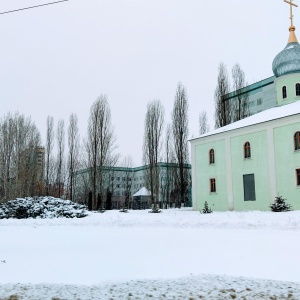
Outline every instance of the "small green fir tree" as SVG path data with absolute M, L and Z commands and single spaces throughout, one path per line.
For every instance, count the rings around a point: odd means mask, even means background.
M 271 210 L 274 212 L 279 212 L 290 211 L 292 210 L 292 206 L 290 204 L 286 203 L 286 199 L 285 199 L 281 196 L 277 196 L 274 201 L 270 206 Z
M 204 204 L 204 209 L 203 209 L 199 212 L 204 213 L 206 214 L 207 213 L 212 213 L 211 207 L 210 209 L 208 206 L 208 204 L 206 200 Z

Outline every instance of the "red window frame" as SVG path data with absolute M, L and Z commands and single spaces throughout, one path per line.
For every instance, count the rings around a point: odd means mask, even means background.
M 299 131 L 295 133 L 294 138 L 294 150 L 300 150 L 300 131 Z
M 210 164 L 214 164 L 215 162 L 215 156 L 214 149 L 210 149 L 209 154 L 209 162 Z
M 211 178 L 210 181 L 210 191 L 211 193 L 215 193 L 216 191 L 216 179 L 215 178 Z
M 300 186 L 300 169 L 296 169 L 296 185 L 299 186 Z
M 246 142 L 244 145 L 244 158 L 251 158 L 251 146 L 249 142 Z

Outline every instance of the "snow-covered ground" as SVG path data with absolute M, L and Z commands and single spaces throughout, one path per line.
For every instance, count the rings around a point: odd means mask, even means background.
M 159 214 L 150 214 L 146 211 L 132 211 L 125 213 L 110 211 L 103 213 L 91 213 L 88 217 L 80 219 L 30 219 L 20 220 L 8 219 L 0 220 L 0 299 L 23 299 L 187 299 L 300 299 L 300 211 L 280 213 L 264 212 L 229 212 L 204 215 L 189 209 L 171 209 Z

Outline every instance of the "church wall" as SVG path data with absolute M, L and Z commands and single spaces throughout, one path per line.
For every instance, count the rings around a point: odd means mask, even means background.
M 278 105 L 283 105 L 298 100 L 300 100 L 300 96 L 296 96 L 296 92 L 295 85 L 300 82 L 300 74 L 290 74 L 277 78 L 275 82 L 276 84 L 277 101 Z M 286 86 L 287 90 L 287 98 L 283 99 L 282 94 L 282 90 L 283 86 Z
M 208 201 L 209 206 L 215 211 L 225 211 L 229 210 L 244 211 L 255 210 L 270 211 L 269 205 L 274 201 L 276 195 L 283 196 L 292 205 L 294 210 L 300 210 L 300 187 L 296 187 L 296 169 L 300 168 L 300 151 L 294 151 L 294 134 L 300 130 L 300 114 L 295 114 L 290 116 L 229 131 L 212 135 L 197 139 L 191 141 L 192 147 L 193 196 L 194 201 L 194 209 L 202 209 L 204 205 L 204 201 Z M 244 201 L 244 184 L 243 175 L 254 174 L 255 178 L 255 201 Z M 214 176 L 216 179 L 217 191 L 214 195 L 209 192 L 209 178 Z M 244 144 L 248 141 L 251 145 L 251 159 L 244 159 Z M 216 160 L 213 166 L 209 165 L 208 153 L 212 147 L 215 151 Z
M 231 138 L 232 174 L 232 175 L 234 210 L 267 210 L 270 203 L 270 196 L 268 166 L 267 130 L 257 132 L 244 134 Z M 244 201 L 244 190 L 243 175 L 248 175 L 250 174 L 254 174 L 255 182 L 255 201 Z M 251 158 L 244 158 L 244 146 L 246 142 L 249 142 L 251 146 Z
M 227 197 L 226 166 L 225 141 L 223 138 L 222 140 L 214 141 L 199 145 L 195 146 L 195 168 L 194 172 L 196 180 L 193 184 L 193 190 L 195 193 L 193 196 L 194 201 L 198 201 L 194 208 L 203 209 L 205 200 L 213 211 L 224 211 L 228 210 Z M 216 192 L 211 194 L 210 189 L 210 179 L 215 177 L 216 181 Z M 210 165 L 209 160 L 209 153 L 210 149 L 214 149 L 215 153 L 215 163 Z
M 287 202 L 291 204 L 294 210 L 300 210 L 300 187 L 296 187 L 296 177 L 295 170 L 300 167 L 300 151 L 294 151 L 294 133 L 300 130 L 300 120 L 299 122 L 292 124 L 279 127 L 274 129 L 274 140 L 275 152 L 277 187 L 277 195 L 281 196 L 287 199 Z

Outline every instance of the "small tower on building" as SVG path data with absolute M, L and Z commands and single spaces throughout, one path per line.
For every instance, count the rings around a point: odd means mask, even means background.
M 294 4 L 292 0 L 290 1 L 285 0 L 284 2 L 288 3 L 290 6 L 290 16 L 291 24 L 289 28 L 290 33 L 289 36 L 288 43 L 286 46 L 275 58 L 272 65 L 273 72 L 276 78 L 275 80 L 277 99 L 277 105 L 284 105 L 295 101 L 300 99 L 300 45 L 298 42 L 295 32 L 295 27 L 293 24 L 293 7 L 298 7 L 298 5 Z

